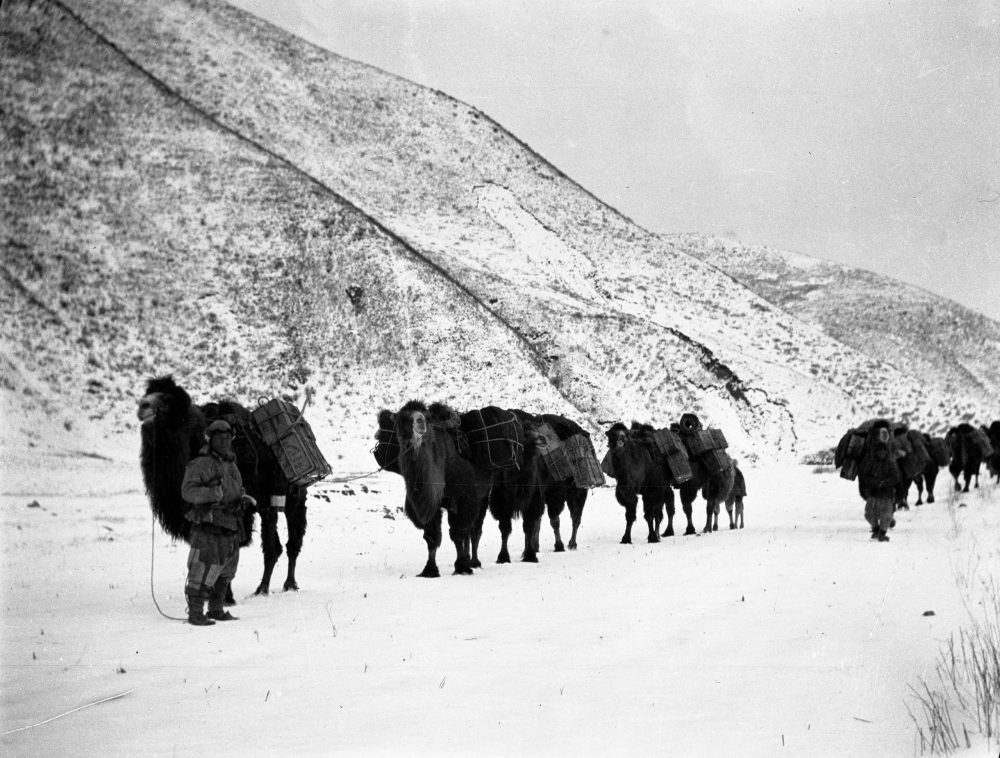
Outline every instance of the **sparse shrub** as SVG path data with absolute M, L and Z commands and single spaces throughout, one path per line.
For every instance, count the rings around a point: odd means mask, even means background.
M 946 755 L 961 747 L 972 747 L 969 735 L 970 723 L 975 732 L 991 741 L 1000 737 L 1000 587 L 995 576 L 991 575 L 979 583 L 976 600 L 966 603 L 970 622 L 941 644 L 934 671 L 929 681 L 921 678 L 918 686 L 910 688 L 918 703 L 918 714 L 906 706 L 916 728 L 922 754 L 928 752 Z M 960 587 L 975 587 L 969 576 L 956 570 L 956 579 Z M 981 612 L 971 610 L 977 602 Z

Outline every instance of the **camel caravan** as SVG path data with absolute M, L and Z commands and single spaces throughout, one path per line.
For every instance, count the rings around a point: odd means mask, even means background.
M 899 510 L 909 510 L 908 494 L 912 484 L 917 490 L 916 506 L 922 505 L 925 489 L 927 503 L 935 503 L 934 489 L 939 470 L 946 466 L 953 479 L 955 492 L 969 493 L 972 481 L 979 488 L 979 472 L 984 461 L 993 476 L 1000 481 L 1000 421 L 995 421 L 989 426 L 976 427 L 966 421 L 951 428 L 944 437 L 934 436 L 909 428 L 907 424 L 876 417 L 850 429 L 841 438 L 834 454 L 834 465 L 842 478 L 858 482 L 859 494 L 866 504 L 865 516 L 871 527 L 871 537 L 882 542 L 889 542 L 888 530 L 896 526 L 894 513 Z
M 429 557 L 419 576 L 439 577 L 436 554 L 442 542 L 442 508 L 448 512 L 449 535 L 456 549 L 455 574 L 469 574 L 481 566 L 478 551 L 487 510 L 498 521 L 502 543 L 497 563 L 510 562 L 508 543 L 514 518 L 521 518 L 524 536 L 523 561 L 538 562 L 541 518 L 547 512 L 558 552 L 565 550 L 560 531 L 560 515 L 568 505 L 572 527 L 568 548 L 575 549 L 584 506 L 590 489 L 605 485 L 604 473 L 616 479 L 616 499 L 625 508 L 626 529 L 621 542 L 629 545 L 640 497 L 649 531 L 648 542 L 659 542 L 665 507 L 669 523 L 662 536 L 673 536 L 674 499 L 672 487 L 678 487 L 687 521 L 686 534 L 693 534 L 692 504 L 700 491 L 707 502 L 705 532 L 717 531 L 720 503 L 725 503 L 732 528 L 743 527 L 743 500 L 747 493 L 743 476 L 725 450 L 728 445 L 720 429 L 703 429 L 695 414 L 685 414 L 669 430 L 636 423 L 630 429 L 618 422 L 607 432 L 609 451 L 600 465 L 590 436 L 579 424 L 562 416 L 489 406 L 459 414 L 445 404 L 410 401 L 397 412 L 379 411 L 374 455 L 381 468 L 402 475 L 406 490 L 405 513 L 414 525 L 423 531 Z
M 699 494 L 705 501 L 704 533 L 716 532 L 723 504 L 732 530 L 744 528 L 745 479 L 721 429 L 704 427 L 696 414 L 685 413 L 666 429 L 639 423 L 614 423 L 605 433 L 609 450 L 599 463 L 590 433 L 567 417 L 489 406 L 460 413 L 444 404 L 410 401 L 397 411 L 378 411 L 374 457 L 380 468 L 400 475 L 405 483 L 404 513 L 423 534 L 428 553 L 421 577 L 438 577 L 437 552 L 442 543 L 443 514 L 447 512 L 449 537 L 455 546 L 454 574 L 470 574 L 482 565 L 478 552 L 487 512 L 498 523 L 502 545 L 495 561 L 508 564 L 514 520 L 520 519 L 524 537 L 522 561 L 538 562 L 542 518 L 547 514 L 557 552 L 576 549 L 583 511 L 591 488 L 606 486 L 605 474 L 615 480 L 615 497 L 626 513 L 622 544 L 630 544 L 640 500 L 650 544 L 674 535 L 675 489 L 679 494 L 687 535 L 696 534 L 692 511 Z M 287 553 L 288 567 L 283 590 L 298 590 L 295 568 L 305 535 L 308 487 L 332 474 L 301 411 L 284 399 L 261 400 L 254 410 L 228 399 L 198 405 L 170 376 L 149 379 L 137 413 L 141 423 L 140 465 L 152 512 L 167 535 L 191 543 L 190 505 L 181 494 L 187 464 L 206 452 L 207 432 L 215 421 L 225 421 L 233 434 L 232 454 L 250 504 L 240 516 L 239 547 L 249 546 L 258 515 L 264 570 L 254 594 L 267 595 L 279 556 Z M 1000 482 L 1000 420 L 979 428 L 963 422 L 939 438 L 879 417 L 847 430 L 836 447 L 833 464 L 843 478 L 857 482 L 873 537 L 886 542 L 897 510 L 906 508 L 910 485 L 917 487 L 916 505 L 934 502 L 934 488 L 940 468 L 947 467 L 959 491 L 979 486 L 979 469 L 985 461 L 992 476 Z M 287 526 L 287 544 L 281 545 L 277 520 L 283 512 Z M 560 517 L 568 510 L 571 533 L 564 543 Z M 230 586 L 225 602 L 235 603 Z

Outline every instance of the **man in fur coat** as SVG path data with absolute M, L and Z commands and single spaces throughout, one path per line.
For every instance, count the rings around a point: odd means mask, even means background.
M 888 426 L 875 425 L 868 434 L 868 452 L 862 460 L 859 472 L 859 483 L 862 495 L 866 500 L 865 517 L 871 527 L 872 538 L 884 542 L 889 542 L 888 529 L 892 526 L 896 487 L 901 480 L 892 433 Z
M 245 492 L 232 448 L 233 432 L 229 422 L 217 420 L 210 423 L 205 432 L 206 446 L 201 449 L 199 455 L 187 464 L 181 491 L 183 499 L 191 506 L 185 517 L 192 522 L 185 593 L 188 607 L 188 623 L 198 626 L 212 625 L 217 621 L 237 620 L 224 606 L 224 599 L 238 567 L 240 531 L 244 507 L 256 504 Z M 204 609 L 207 600 L 208 614 Z

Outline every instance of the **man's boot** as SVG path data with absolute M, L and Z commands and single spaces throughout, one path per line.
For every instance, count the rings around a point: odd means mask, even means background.
M 230 621 L 239 619 L 224 608 L 226 594 L 231 591 L 231 582 L 220 582 L 213 588 L 209 596 L 207 618 L 219 621 Z
M 204 601 L 188 598 L 188 623 L 197 626 L 215 625 L 215 621 L 207 617 L 204 612 Z

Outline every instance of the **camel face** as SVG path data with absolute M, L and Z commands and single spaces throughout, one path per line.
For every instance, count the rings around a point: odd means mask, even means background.
M 138 418 L 142 424 L 146 424 L 155 421 L 157 418 L 166 414 L 168 406 L 166 399 L 162 393 L 150 393 L 138 401 Z
M 615 448 L 616 447 L 620 448 L 625 446 L 628 439 L 628 432 L 624 429 L 613 429 L 606 434 L 609 442 L 609 447 Z
M 428 428 L 426 417 L 422 411 L 405 411 L 398 414 L 396 427 L 398 436 L 403 440 L 409 441 L 414 450 L 419 450 L 427 432 Z

